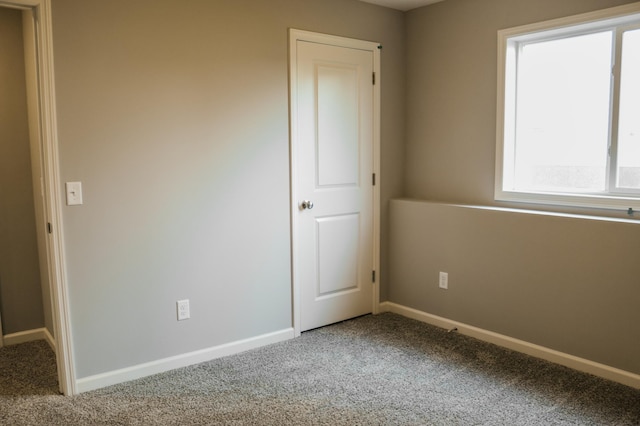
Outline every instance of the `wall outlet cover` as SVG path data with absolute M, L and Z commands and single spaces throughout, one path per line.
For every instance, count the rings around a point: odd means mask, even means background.
M 442 289 L 448 289 L 448 273 L 446 272 L 440 272 L 439 275 L 439 287 Z
M 190 318 L 190 310 L 189 301 L 190 300 L 186 299 L 184 300 L 180 300 L 176 302 L 177 308 L 177 320 L 180 321 L 185 320 Z

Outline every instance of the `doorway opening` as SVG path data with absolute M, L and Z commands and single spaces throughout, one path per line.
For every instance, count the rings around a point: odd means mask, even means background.
M 46 337 L 53 349 L 55 345 L 52 337 L 53 327 L 50 303 L 43 304 L 43 300 L 50 301 L 46 261 L 46 253 L 43 217 L 42 192 L 39 188 L 41 175 L 40 145 L 36 133 L 36 126 L 29 126 L 29 105 L 27 91 L 27 68 L 30 73 L 34 70 L 32 52 L 25 42 L 24 31 L 30 29 L 28 25 L 23 25 L 24 17 L 19 9 L 0 8 L 0 114 L 0 257 L 0 316 L 2 320 L 2 343 L 9 345 Z
M 71 350 L 67 295 L 63 256 L 61 221 L 61 189 L 58 168 L 53 69 L 51 18 L 51 0 L 0 0 L 0 10 L 6 11 L 10 9 L 21 18 L 23 47 L 24 77 L 26 88 L 27 129 L 29 150 L 30 176 L 31 183 L 21 190 L 31 197 L 34 216 L 37 251 L 35 262 L 37 266 L 42 289 L 43 327 L 23 333 L 12 333 L 10 343 L 4 338 L 4 344 L 43 338 L 49 342 L 56 355 L 59 389 L 62 394 L 71 395 L 76 393 Z

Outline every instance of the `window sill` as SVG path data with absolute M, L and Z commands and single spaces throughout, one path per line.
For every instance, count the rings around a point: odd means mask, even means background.
M 606 195 L 574 194 L 566 194 L 505 191 L 496 190 L 495 195 L 495 200 L 499 202 L 509 202 L 533 204 L 545 206 L 553 206 L 557 208 L 571 207 L 584 208 L 596 210 L 606 210 L 626 213 L 640 211 L 640 198 L 632 197 Z

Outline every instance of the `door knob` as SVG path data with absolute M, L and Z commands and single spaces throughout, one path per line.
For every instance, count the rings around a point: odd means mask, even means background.
M 301 204 L 302 209 L 309 209 L 309 210 L 313 208 L 314 206 L 313 202 L 308 200 L 304 200 Z

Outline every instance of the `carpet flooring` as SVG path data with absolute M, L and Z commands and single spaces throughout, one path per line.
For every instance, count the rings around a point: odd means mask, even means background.
M 0 424 L 13 425 L 516 425 L 640 425 L 640 390 L 614 383 L 396 315 L 388 314 L 363 317 L 304 333 L 300 338 L 72 397 L 57 395 L 53 355 L 44 342 L 34 342 L 0 349 Z

